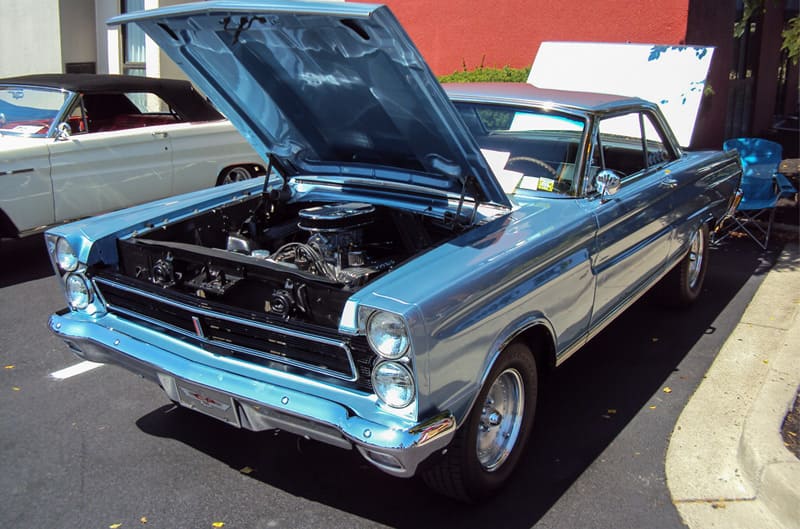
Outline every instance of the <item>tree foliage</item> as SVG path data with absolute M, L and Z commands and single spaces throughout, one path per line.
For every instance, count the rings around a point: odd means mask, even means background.
M 797 64 L 800 57 L 800 16 L 795 16 L 787 22 L 786 28 L 781 33 L 783 41 L 781 49 L 786 51 L 793 64 Z
M 787 52 L 789 58 L 793 64 L 797 64 L 800 57 L 800 16 L 795 16 L 787 21 L 786 25 L 781 33 L 782 41 L 781 50 Z M 742 18 L 734 24 L 734 37 L 739 38 L 743 36 L 752 18 L 759 13 L 763 13 L 766 9 L 765 0 L 744 0 L 743 13 Z M 774 2 L 777 8 L 780 2 Z

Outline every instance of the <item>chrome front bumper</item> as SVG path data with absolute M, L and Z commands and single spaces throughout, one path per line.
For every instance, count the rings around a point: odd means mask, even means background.
M 419 423 L 384 424 L 358 416 L 353 409 L 337 402 L 273 383 L 256 380 L 190 360 L 171 349 L 191 346 L 178 342 L 170 345 L 169 350 L 132 336 L 122 325 L 109 327 L 65 310 L 51 316 L 48 325 L 81 358 L 95 362 L 117 364 L 160 385 L 173 401 L 181 402 L 178 386 L 183 382 L 196 387 L 209 389 L 232 399 L 234 417 L 226 422 L 255 431 L 278 429 L 346 449 L 355 446 L 368 461 L 388 474 L 400 477 L 412 477 L 420 463 L 449 444 L 455 432 L 455 418 L 450 412 L 444 412 Z

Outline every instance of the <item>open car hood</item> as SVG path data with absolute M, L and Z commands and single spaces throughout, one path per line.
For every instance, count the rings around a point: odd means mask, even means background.
M 129 14 L 110 19 L 109 24 L 137 23 L 190 77 L 225 114 L 263 157 L 274 154 L 291 174 L 336 174 L 394 181 L 467 195 L 483 202 L 510 205 L 476 144 L 426 63 L 392 13 L 384 6 L 352 3 L 277 1 L 257 2 L 203 2 Z

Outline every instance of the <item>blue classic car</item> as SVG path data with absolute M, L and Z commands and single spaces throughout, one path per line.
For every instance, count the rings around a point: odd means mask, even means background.
M 50 328 L 82 358 L 121 365 L 159 384 L 172 401 L 244 429 L 285 431 L 361 453 L 374 466 L 397 477 L 421 474 L 433 489 L 462 500 L 474 500 L 501 487 L 517 464 L 534 422 L 539 382 L 657 283 L 670 301 L 686 305 L 699 296 L 707 266 L 710 234 L 735 204 L 741 171 L 734 153 L 681 151 L 656 105 L 635 98 L 542 90 L 527 84 L 441 86 L 387 7 L 363 4 L 273 2 L 184 5 L 118 17 L 112 23 L 137 23 L 187 72 L 268 162 L 270 177 L 197 192 L 52 229 L 45 235 L 50 254 L 66 292 L 68 307 L 50 318 Z

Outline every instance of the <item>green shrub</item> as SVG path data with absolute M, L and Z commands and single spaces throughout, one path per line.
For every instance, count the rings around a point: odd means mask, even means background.
M 501 68 L 481 67 L 470 70 L 465 69 L 461 71 L 457 71 L 449 75 L 439 76 L 439 81 L 443 83 L 494 82 L 526 82 L 530 71 L 530 67 L 522 68 L 514 68 L 507 66 Z

